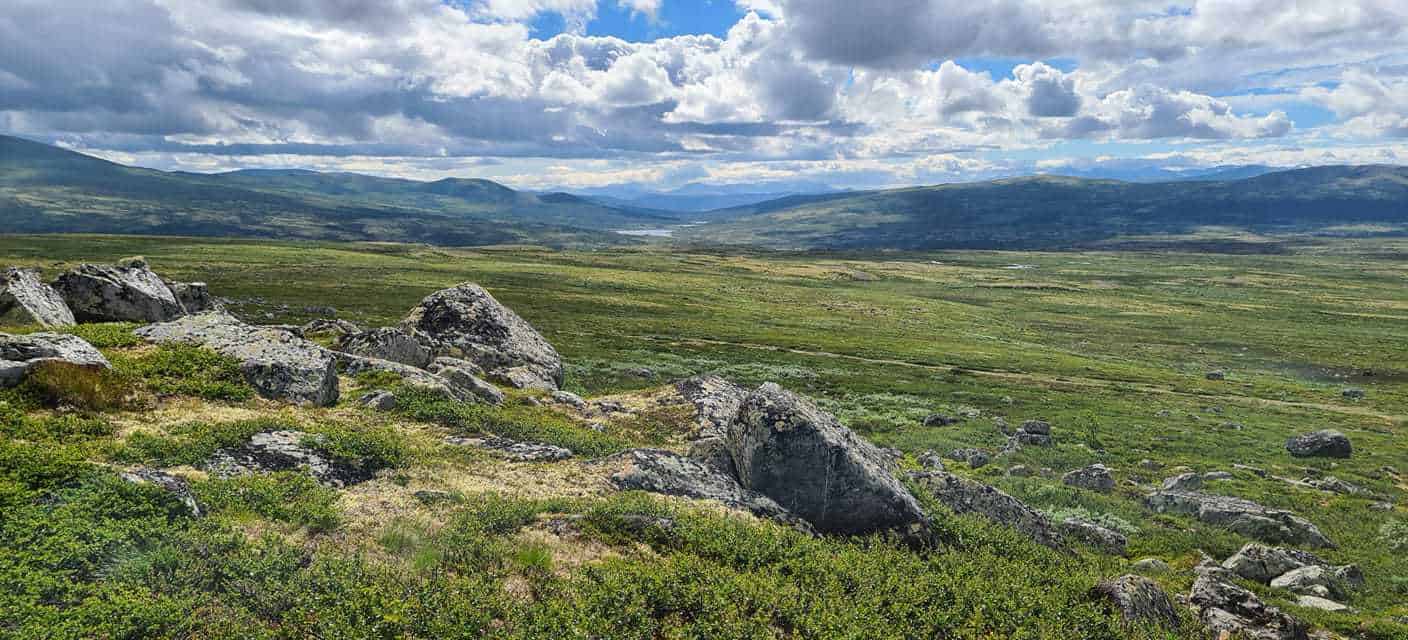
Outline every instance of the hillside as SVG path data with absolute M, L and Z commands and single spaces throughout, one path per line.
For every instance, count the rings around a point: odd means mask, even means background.
M 1375 233 L 1408 233 L 1408 168 L 1385 166 L 1336 166 L 1277 172 L 1241 180 L 1138 183 L 1063 177 L 1035 177 L 827 196 L 793 197 L 714 214 L 724 221 L 680 231 L 682 240 L 794 249 L 904 249 L 973 248 L 1064 249 L 1093 246 L 1121 238 L 1166 235 L 1190 235 L 1211 228 L 1258 234 L 1339 234 L 1356 225 Z
M 126 237 L 0 236 L 0 266 L 26 267 L 31 290 L 51 281 L 80 324 L 44 329 L 0 313 L 0 373 L 0 417 L 0 636 L 20 638 L 751 638 L 1207 640 L 1233 625 L 1230 637 L 1396 639 L 1408 635 L 1408 402 L 1407 239 L 1330 240 L 1310 251 L 1273 255 L 964 252 L 874 258 L 776 254 L 434 249 L 421 246 Z M 919 528 L 859 535 L 886 504 L 923 508 Z M 1108 589 L 1137 585 L 1150 605 L 1130 624 Z M 152 291 L 95 299 L 82 282 L 156 282 Z M 67 367 L 31 347 L 62 344 Z M 171 281 L 171 305 L 136 305 L 167 287 Z M 206 282 L 213 299 L 191 295 L 194 281 Z M 230 313 L 184 316 L 213 303 Z M 1322 428 L 1330 447 L 1304 448 Z
M 0 212 L 9 233 L 96 233 L 297 238 L 306 239 L 419 242 L 453 246 L 523 243 L 554 245 L 619 244 L 628 241 L 610 229 L 660 225 L 672 219 L 662 213 L 622 207 L 611 207 L 561 194 L 535 196 L 488 181 L 452 179 L 424 182 L 352 174 L 303 171 L 242 171 L 212 175 L 158 171 L 129 167 L 19 138 L 0 136 Z

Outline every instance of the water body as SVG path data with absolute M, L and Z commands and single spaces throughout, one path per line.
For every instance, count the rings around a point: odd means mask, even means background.
M 675 228 L 661 228 L 657 229 L 643 229 L 621 230 L 614 230 L 614 232 L 622 235 L 644 237 L 672 237 L 674 232 Z

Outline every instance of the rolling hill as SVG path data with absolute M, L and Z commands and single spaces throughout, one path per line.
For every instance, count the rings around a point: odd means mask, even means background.
M 791 197 L 713 214 L 718 223 L 682 229 L 678 235 L 683 241 L 758 246 L 779 249 L 896 249 L 909 250 L 957 248 L 1063 249 L 1106 245 L 1115 239 L 1194 235 L 1214 228 L 1226 233 L 1277 234 L 1408 234 L 1408 166 L 1330 166 L 1271 173 L 1240 180 L 1141 183 L 1044 176 L 858 193 Z
M 134 168 L 19 138 L 0 136 L 0 213 L 8 233 L 90 233 L 297 238 L 304 239 L 422 242 L 456 246 L 527 243 L 557 246 L 625 243 L 631 240 L 608 230 L 673 223 L 670 214 L 629 207 L 611 207 L 567 194 L 531 195 L 485 180 L 449 179 L 427 182 L 352 174 L 289 170 L 252 170 L 210 175 Z

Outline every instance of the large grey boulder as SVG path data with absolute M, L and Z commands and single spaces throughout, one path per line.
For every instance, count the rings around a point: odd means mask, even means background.
M 1010 495 L 990 486 L 942 471 L 912 473 L 909 477 L 929 491 L 935 499 L 957 514 L 976 514 L 1001 525 L 1007 526 L 1027 535 L 1038 543 L 1054 548 L 1062 548 L 1061 533 L 1049 517 Z
M 60 362 L 79 367 L 108 370 L 112 366 L 99 351 L 83 339 L 70 335 L 50 333 L 38 333 L 22 335 L 0 334 L 0 389 L 19 385 L 31 371 L 45 363 Z
M 1332 430 L 1321 430 L 1294 437 L 1287 441 L 1286 448 L 1293 457 L 1315 457 L 1348 458 L 1352 456 L 1352 446 L 1350 441 L 1343 433 Z
M 204 282 L 167 283 L 185 313 L 192 314 L 223 310 L 223 305 L 210 294 L 208 287 Z
M 1354 565 L 1337 568 L 1321 565 L 1308 565 L 1291 570 L 1271 580 L 1269 584 L 1272 588 L 1284 589 L 1300 595 L 1307 595 L 1342 600 L 1346 598 L 1351 590 L 1362 584 L 1362 575 Z
M 679 381 L 674 385 L 677 392 L 687 401 L 695 406 L 697 431 L 694 437 L 698 438 L 721 437 L 726 435 L 728 427 L 737 414 L 740 407 L 749 394 L 747 389 L 716 375 L 702 375 Z
M 1182 625 L 1176 608 L 1167 593 L 1155 582 L 1147 578 L 1131 574 L 1101 582 L 1092 591 L 1092 595 L 1108 603 L 1128 625 L 1141 628 L 1156 628 L 1168 631 L 1177 631 Z
M 1090 466 L 1068 472 L 1062 478 L 1062 482 L 1066 485 L 1103 493 L 1112 492 L 1115 486 L 1115 480 L 1110 469 L 1102 464 L 1095 464 Z
M 1268 584 L 1274 579 L 1290 571 L 1304 567 L 1329 564 L 1311 552 L 1296 549 L 1270 546 L 1258 543 L 1248 543 L 1222 563 L 1222 567 L 1245 579 L 1264 584 Z
M 330 457 L 315 446 L 324 437 L 297 431 L 271 431 L 256 434 L 239 446 L 217 450 L 210 460 L 202 466 L 215 477 L 227 477 L 283 471 L 304 471 L 323 484 L 340 488 L 366 481 L 373 477 L 373 472 L 351 461 Z
M 483 368 L 490 376 L 518 387 L 555 390 L 563 383 L 563 366 L 559 354 L 534 328 L 476 284 L 466 283 L 428 295 L 402 322 L 401 327 L 408 332 L 418 332 L 428 337 L 431 350 L 437 355 L 464 358 Z
M 248 325 L 220 311 L 184 317 L 171 322 L 150 325 L 136 330 L 138 335 L 153 343 L 180 343 L 202 346 L 239 361 L 246 380 L 261 396 L 271 399 L 322 406 L 335 404 L 339 396 L 336 360 L 329 351 L 290 332 Z
M 1206 628 L 1214 634 L 1226 633 L 1230 637 L 1239 637 L 1251 640 L 1308 640 L 1307 626 L 1302 622 L 1261 601 L 1255 594 L 1220 578 L 1214 573 L 1205 573 L 1197 578 L 1190 593 L 1189 602 Z
M 736 479 L 706 464 L 668 451 L 647 449 L 634 449 L 607 458 L 600 462 L 618 469 L 610 477 L 611 483 L 619 490 L 635 490 L 694 499 L 714 500 L 732 508 L 749 511 L 755 515 L 810 530 L 810 526 L 769 497 L 741 486 Z
M 479 377 L 483 373 L 477 366 L 466 361 L 448 358 L 439 358 L 432 363 L 428 370 L 448 381 L 452 387 L 463 393 L 468 397 L 493 405 L 501 405 L 505 399 L 504 393 L 495 386 Z
M 879 448 L 859 437 L 807 399 L 768 382 L 746 397 L 728 430 L 727 443 L 739 482 L 746 488 L 767 495 L 789 511 L 809 521 L 820 533 L 861 534 L 891 530 L 914 534 L 927 527 L 927 518 L 917 500 L 893 474 L 888 458 Z
M 57 291 L 40 280 L 39 273 L 35 270 L 10 268 L 0 274 L 0 325 L 22 325 L 35 324 L 47 327 L 66 327 L 76 324 L 73 314 Z
M 408 385 L 432 390 L 448 398 L 463 402 L 484 402 L 497 405 L 502 403 L 504 396 L 498 389 L 466 372 L 448 368 L 438 368 L 434 371 L 421 369 L 389 360 L 351 355 L 343 352 L 332 352 L 344 373 L 351 376 L 374 372 L 394 374 Z
M 79 322 L 164 322 L 183 316 L 185 311 L 168 285 L 140 258 L 131 258 L 114 265 L 84 264 L 60 276 L 54 285 Z
M 354 355 L 385 360 L 424 369 L 432 363 L 434 356 L 430 349 L 425 346 L 426 339 L 414 336 L 399 328 L 379 328 L 352 334 L 345 335 L 337 340 L 335 350 Z
M 1270 508 L 1246 499 L 1187 491 L 1160 491 L 1147 495 L 1144 502 L 1152 511 L 1188 515 L 1208 524 L 1223 527 L 1253 539 L 1271 543 L 1285 543 L 1316 547 L 1335 547 L 1333 543 L 1312 523 L 1288 511 Z

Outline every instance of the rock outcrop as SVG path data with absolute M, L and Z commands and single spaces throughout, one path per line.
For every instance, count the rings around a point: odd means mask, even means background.
M 553 462 L 569 459 L 573 455 L 571 451 L 562 447 L 538 443 L 522 442 L 500 437 L 487 437 L 473 438 L 452 436 L 445 439 L 445 443 L 457 446 L 469 446 L 492 451 L 511 461 L 520 462 Z
M 1287 451 L 1294 457 L 1314 457 L 1349 458 L 1352 454 L 1352 446 L 1350 441 L 1343 433 L 1332 430 L 1320 430 L 1295 437 L 1288 440 L 1286 446 Z
M 668 451 L 645 449 L 635 449 L 606 458 L 602 463 L 619 468 L 609 479 L 619 490 L 636 490 L 695 499 L 714 500 L 732 508 L 748 511 L 758 516 L 809 529 L 808 525 L 769 497 L 743 487 L 732 477 L 698 461 Z
M 357 333 L 344 335 L 336 341 L 335 350 L 358 356 L 390 361 L 418 368 L 427 368 L 434 359 L 434 354 L 424 345 L 425 340 L 412 335 L 398 328 L 378 328 Z
M 50 333 L 15 335 L 0 333 L 0 388 L 15 386 L 21 383 L 30 372 L 46 363 L 55 362 L 91 369 L 110 369 L 111 365 L 99 351 L 83 339 L 71 335 Z
M 697 431 L 694 437 L 698 438 L 719 437 L 725 436 L 729 425 L 738 413 L 740 407 L 749 394 L 748 390 L 716 375 L 704 375 L 681 380 L 674 385 L 677 392 L 695 407 Z
M 1038 543 L 1054 548 L 1062 548 L 1061 535 L 1056 526 L 1047 516 L 1013 497 L 993 487 L 944 472 L 920 472 L 909 476 L 926 489 L 941 503 L 957 514 L 976 514 L 996 523 L 1010 527 L 1029 536 Z
M 248 325 L 227 314 L 214 312 L 180 318 L 171 322 L 149 325 L 135 331 L 140 336 L 154 343 L 182 343 L 202 346 L 240 361 L 242 371 L 248 383 L 264 398 L 330 407 L 339 397 L 336 360 L 328 350 L 289 332 Z
M 747 396 L 728 430 L 727 442 L 740 485 L 769 497 L 786 509 L 811 523 L 820 533 L 859 534 L 890 530 L 912 532 L 927 525 L 927 519 L 917 500 L 892 473 L 886 456 L 876 446 L 862 439 L 806 399 L 769 382 Z
M 1206 628 L 1214 634 L 1226 633 L 1228 637 L 1240 637 L 1252 640 L 1308 640 L 1307 626 L 1301 621 L 1263 602 L 1253 593 L 1230 582 L 1215 570 L 1202 572 L 1193 585 L 1189 597 L 1189 602 Z
M 60 276 L 54 285 L 79 322 L 163 322 L 172 320 L 185 314 L 183 307 L 167 284 L 149 268 L 145 260 L 140 258 L 131 258 L 114 265 L 84 264 Z
M 1139 628 L 1156 628 L 1168 631 L 1175 631 L 1181 628 L 1182 622 L 1168 594 L 1155 582 L 1147 578 L 1131 574 L 1101 582 L 1092 591 L 1093 596 L 1108 603 L 1128 625 Z
M 501 405 L 506 397 L 501 390 L 479 377 L 483 373 L 478 367 L 466 361 L 447 358 L 438 358 L 430 365 L 428 371 L 448 381 L 451 386 L 470 398 L 493 405 Z
M 1066 485 L 1103 493 L 1112 492 L 1115 486 L 1115 481 L 1110 469 L 1102 464 L 1095 464 L 1090 466 L 1066 473 L 1062 478 L 1062 482 Z
M 563 382 L 562 360 L 556 351 L 534 328 L 476 284 L 466 283 L 430 295 L 414 308 L 401 324 L 402 329 L 427 336 L 430 349 L 437 355 L 463 358 L 477 364 L 492 377 L 517 387 L 556 390 Z
M 182 503 L 191 517 L 203 517 L 204 509 L 196 497 L 189 484 L 185 479 L 163 471 L 147 468 L 139 468 L 120 473 L 119 477 L 130 483 L 155 486 L 170 494 Z
M 374 473 L 355 464 L 328 456 L 309 444 L 318 442 L 322 437 L 297 431 L 271 431 L 256 434 L 240 446 L 218 450 L 204 466 L 207 471 L 218 477 L 226 477 L 283 471 L 304 471 L 323 484 L 335 487 L 345 487 L 371 479 Z
M 178 283 L 168 283 L 168 286 L 186 314 L 193 314 L 223 310 L 223 305 L 210 294 L 207 284 L 203 282 L 192 282 Z
M 1146 495 L 1145 504 L 1156 512 L 1188 515 L 1208 524 L 1222 527 L 1259 541 L 1273 543 L 1287 543 L 1315 547 L 1331 547 L 1335 546 L 1314 524 L 1288 511 L 1269 508 L 1246 499 L 1187 491 L 1161 491 Z
M 40 280 L 39 273 L 34 270 L 10 268 L 0 274 L 0 325 L 22 325 L 35 324 L 46 327 L 66 327 L 76 324 L 75 317 L 58 292 Z
M 1272 547 L 1257 543 L 1248 543 L 1222 563 L 1222 567 L 1245 579 L 1268 585 L 1275 578 L 1295 569 L 1315 565 L 1326 565 L 1327 563 L 1313 553 L 1290 548 Z

